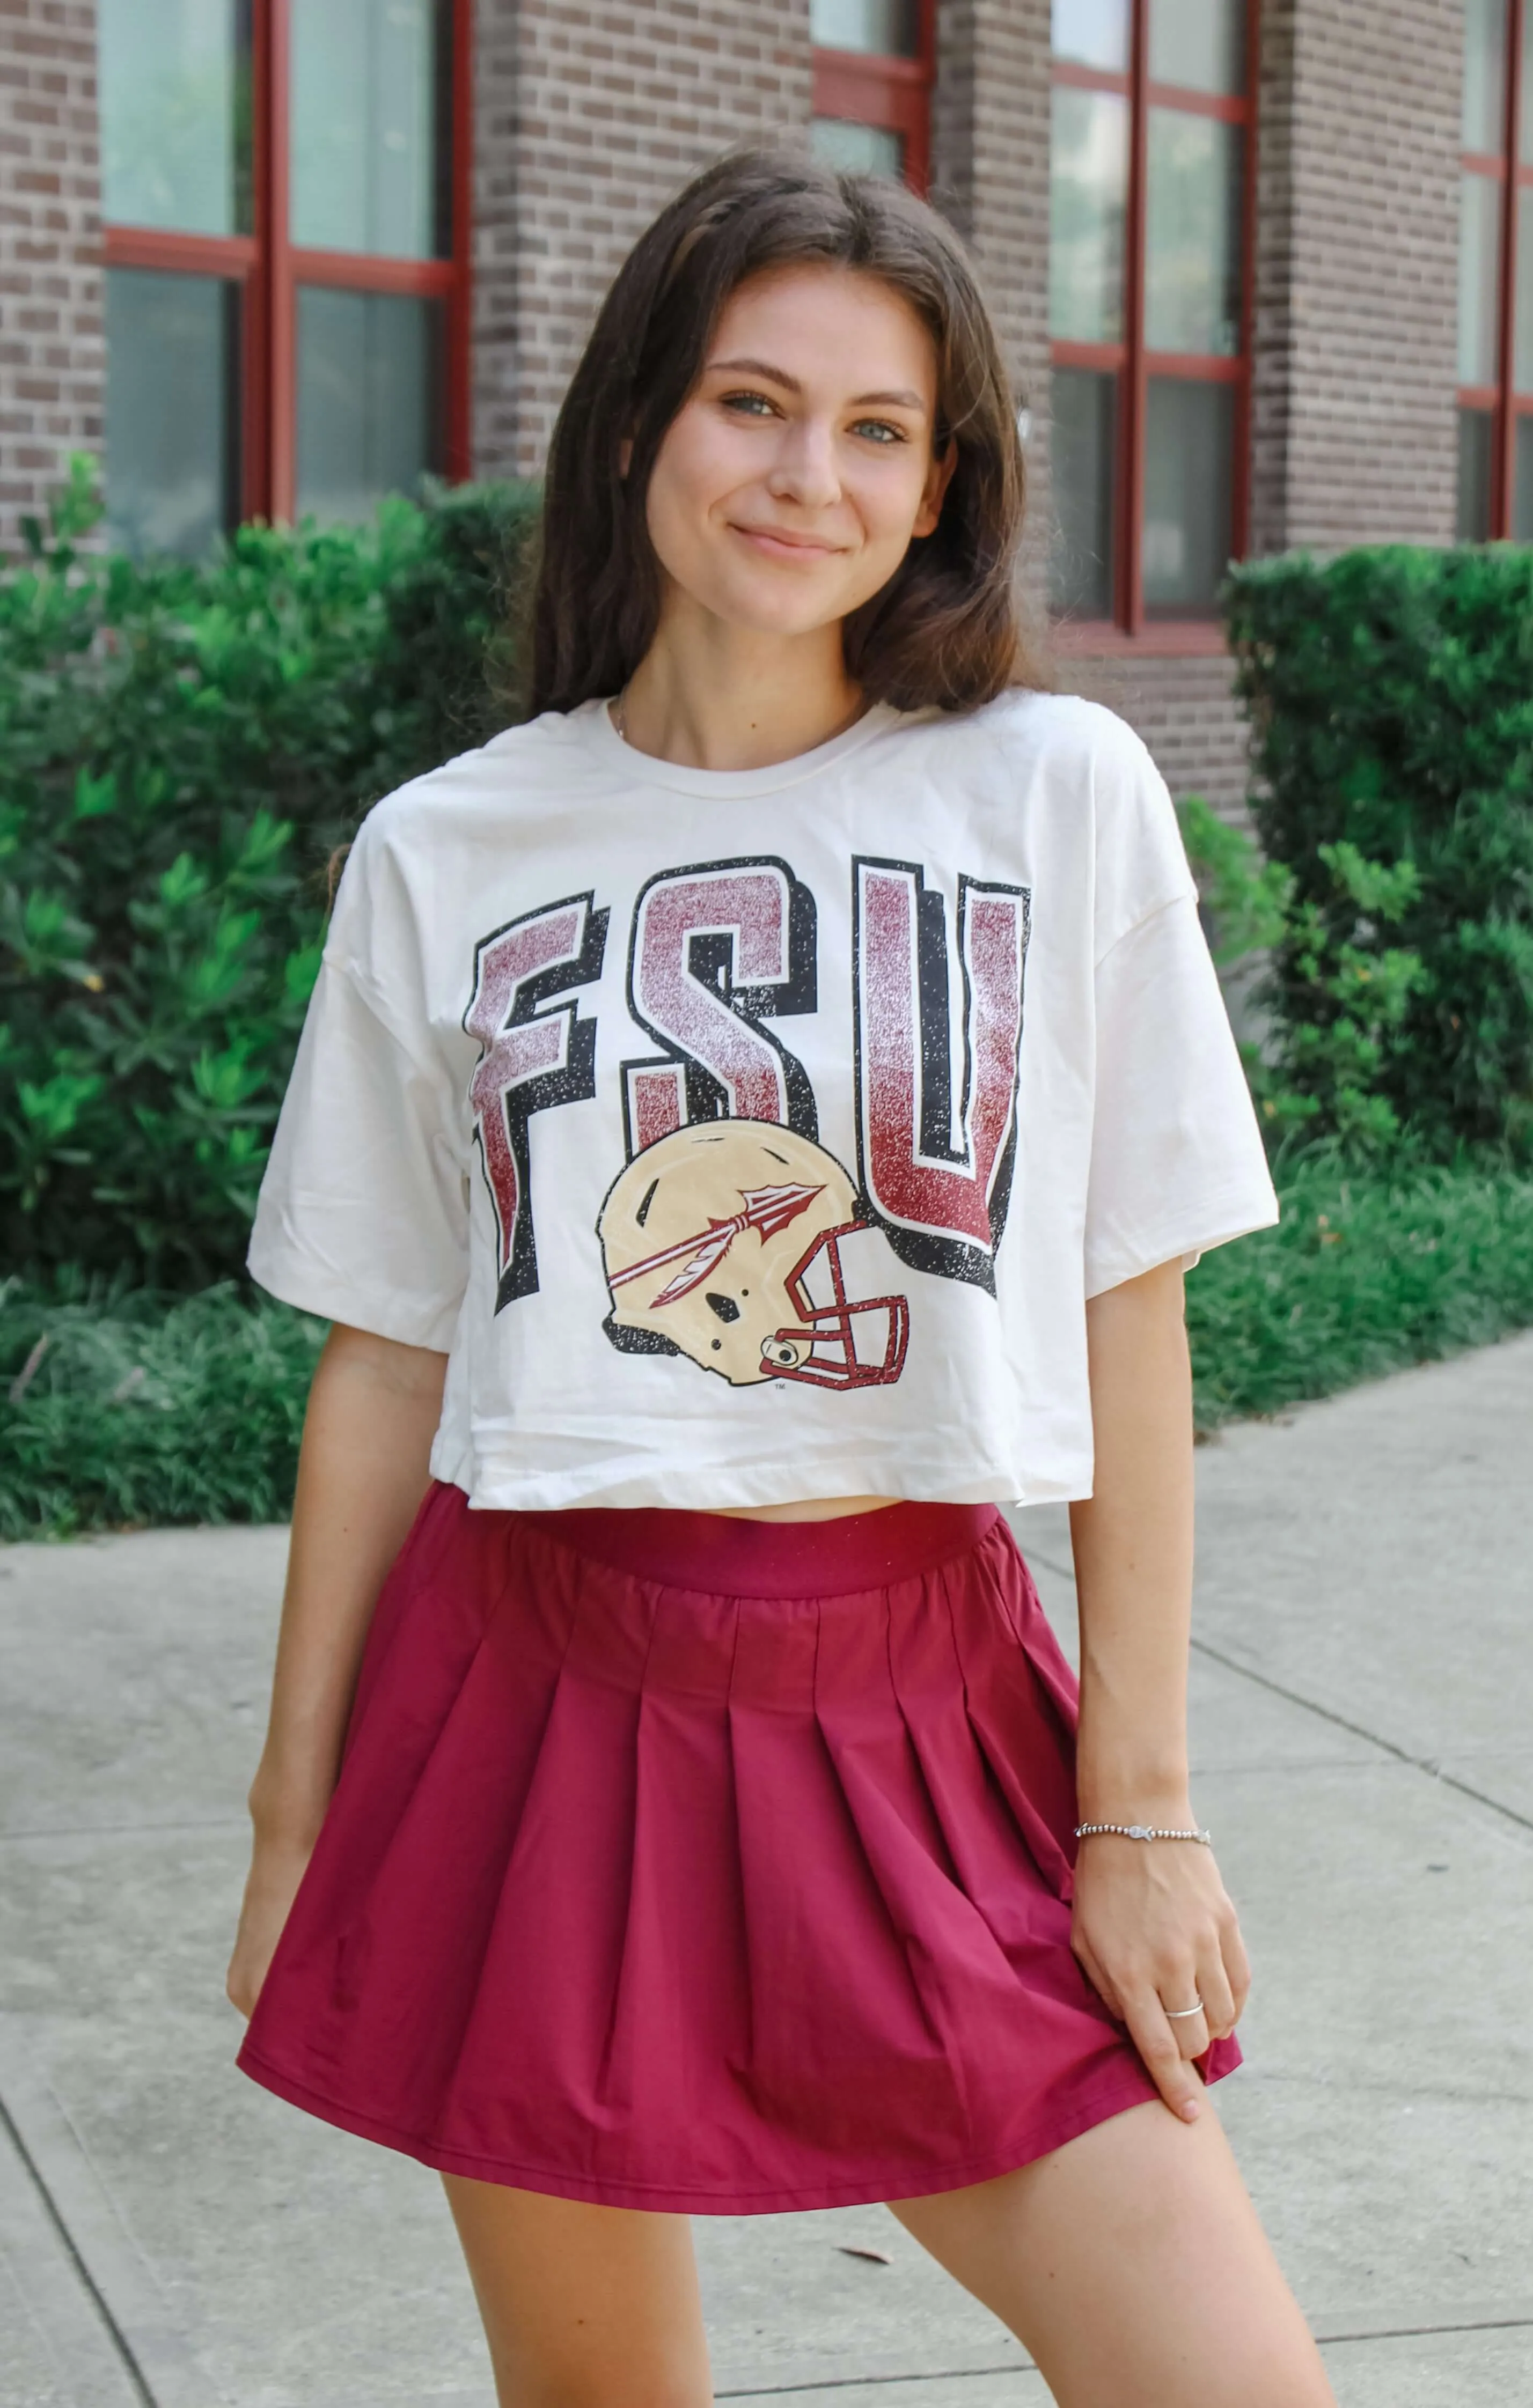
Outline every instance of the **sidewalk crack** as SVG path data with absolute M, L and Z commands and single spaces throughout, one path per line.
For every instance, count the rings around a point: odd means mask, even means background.
M 81 2286 L 90 2300 L 135 2391 L 145 2408 L 160 2408 L 136 2355 L 88 2266 L 39 2168 L 4 2100 L 0 2098 L 0 2128 L 8 2140 Z

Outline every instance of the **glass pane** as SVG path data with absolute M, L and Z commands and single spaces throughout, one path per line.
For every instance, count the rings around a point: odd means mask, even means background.
M 1235 95 L 1244 92 L 1246 0 L 1150 0 L 1149 77 L 1153 81 L 1173 84 L 1213 94 Z
M 1234 466 L 1233 445 L 1235 389 L 1231 385 L 1150 378 L 1147 394 L 1143 583 L 1146 612 L 1169 616 L 1210 614 L 1230 558 Z
M 130 552 L 161 551 L 199 557 L 238 514 L 235 408 L 239 293 L 236 285 L 215 278 L 112 268 L 106 276 L 106 484 L 108 534 L 113 544 Z
M 1491 411 L 1461 408 L 1458 413 L 1457 538 L 1464 542 L 1482 542 L 1490 537 L 1494 415 Z
M 98 39 L 103 213 L 108 222 L 223 236 L 248 230 L 246 79 L 237 0 L 99 0 Z
M 1497 380 L 1497 334 L 1501 186 L 1489 177 L 1466 173 L 1461 179 L 1460 246 L 1458 276 L 1458 380 L 1461 385 L 1483 386 Z
M 811 38 L 816 45 L 851 51 L 915 57 L 918 47 L 918 0 L 811 0 Z
M 1523 0 L 1522 50 L 1519 150 L 1521 165 L 1533 165 L 1533 0 Z
M 1509 0 L 1466 0 L 1461 142 L 1464 150 L 1499 155 L 1503 152 L 1506 60 Z
M 1094 621 L 1112 616 L 1114 480 L 1117 378 L 1109 374 L 1056 368 L 1051 380 L 1050 478 L 1056 534 L 1050 562 L 1050 605 L 1057 610 Z
M 1512 539 L 1521 542 L 1533 542 L 1533 416 L 1520 415 L 1516 423 L 1512 520 L 1511 531 Z
M 1513 381 L 1516 392 L 1533 397 L 1533 187 L 1524 186 L 1519 190 L 1517 199 L 1518 213 L 1513 361 Z
M 904 141 L 899 134 L 889 129 L 849 120 L 823 117 L 811 120 L 810 139 L 812 155 L 837 170 L 901 178 L 904 172 Z
M 1233 356 L 1239 347 L 1242 129 L 1212 118 L 1156 107 L 1148 111 L 1146 344 L 1150 350 Z
M 1057 339 L 1108 343 L 1121 339 L 1124 223 L 1127 190 L 1129 114 L 1126 95 L 1054 86 L 1050 176 L 1050 331 Z
M 418 258 L 441 251 L 446 222 L 438 139 L 441 9 L 434 0 L 309 0 L 292 13 L 292 236 L 299 246 Z
M 1130 0 L 1052 0 L 1052 46 L 1055 56 L 1109 71 L 1126 73 L 1129 65 L 1131 14 Z
M 416 491 L 422 474 L 439 466 L 440 307 L 415 297 L 300 287 L 297 295 L 297 507 L 300 515 L 313 514 L 323 524 L 367 518 L 383 494 Z

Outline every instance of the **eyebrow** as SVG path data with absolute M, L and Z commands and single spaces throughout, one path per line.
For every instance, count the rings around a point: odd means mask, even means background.
M 754 358 L 739 357 L 730 359 L 708 361 L 705 365 L 709 370 L 729 371 L 756 374 L 792 393 L 799 394 L 803 390 L 801 381 L 782 368 Z M 893 389 L 867 393 L 852 397 L 849 407 L 880 405 L 904 408 L 925 415 L 925 405 L 920 395 L 907 389 Z

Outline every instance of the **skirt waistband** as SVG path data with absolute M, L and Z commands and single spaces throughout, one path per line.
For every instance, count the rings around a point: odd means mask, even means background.
M 997 1505 L 904 1500 L 869 1512 L 817 1521 L 765 1522 L 690 1510 L 585 1508 L 509 1513 L 508 1521 L 629 1574 L 673 1587 L 743 1597 L 809 1598 L 879 1588 L 924 1573 L 976 1546 L 999 1517 Z

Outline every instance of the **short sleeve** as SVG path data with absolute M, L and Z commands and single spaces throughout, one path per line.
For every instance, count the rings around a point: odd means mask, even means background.
M 308 1013 L 259 1197 L 248 1258 L 250 1272 L 259 1284 L 288 1304 L 400 1342 L 446 1352 L 451 1344 L 468 1273 L 468 1211 L 464 1170 L 450 1124 L 448 1082 L 387 1026 L 354 978 L 327 949 Z
M 1189 1268 L 1201 1252 L 1278 1220 L 1278 1208 L 1250 1091 L 1191 892 L 1148 914 L 1113 943 L 1097 966 L 1094 1114 L 1085 1232 L 1085 1293 L 1091 1297 L 1178 1257 Z

